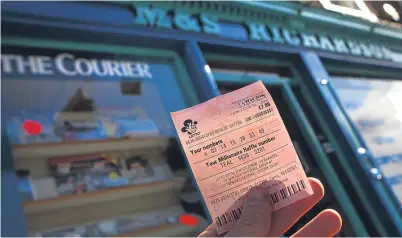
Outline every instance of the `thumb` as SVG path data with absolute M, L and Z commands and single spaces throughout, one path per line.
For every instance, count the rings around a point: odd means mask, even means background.
M 231 230 L 225 235 L 228 237 L 245 237 L 256 236 L 261 237 L 267 235 L 270 229 L 272 208 L 271 203 L 270 196 L 267 190 L 263 188 L 259 187 L 254 187 L 249 190 L 246 196 L 246 198 L 241 215 L 239 219 L 235 224 Z

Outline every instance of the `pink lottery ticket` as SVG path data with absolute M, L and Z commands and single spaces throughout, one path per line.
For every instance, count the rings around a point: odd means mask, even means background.
M 217 97 L 206 102 L 171 114 L 182 145 L 200 190 L 219 234 L 227 232 L 240 216 L 243 202 L 244 195 L 251 187 L 260 185 L 269 190 L 274 211 L 284 207 L 310 195 L 313 193 L 288 133 L 272 98 L 262 82 L 260 81 L 227 94 Z

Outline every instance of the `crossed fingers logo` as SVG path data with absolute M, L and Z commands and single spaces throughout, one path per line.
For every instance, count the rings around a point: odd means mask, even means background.
M 189 119 L 185 120 L 183 124 L 185 126 L 180 130 L 184 133 L 186 132 L 190 135 L 196 132 L 197 130 L 197 126 L 196 126 L 198 122 L 196 121 L 190 120 L 192 119 Z

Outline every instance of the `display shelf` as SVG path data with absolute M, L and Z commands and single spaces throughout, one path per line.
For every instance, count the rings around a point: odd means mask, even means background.
M 120 234 L 115 237 L 159 237 L 161 236 L 166 237 L 182 237 L 189 236 L 189 234 L 197 231 L 198 227 L 196 226 L 189 226 L 178 223 L 176 224 L 170 224 L 162 225 L 157 227 L 145 228 L 137 231 Z
M 31 232 L 38 232 L 66 227 L 71 227 L 93 221 L 111 218 L 125 214 L 131 214 L 171 206 L 179 203 L 177 194 L 184 184 L 184 179 L 180 178 L 175 179 L 128 186 L 108 189 L 106 190 L 66 196 L 30 202 L 24 204 L 24 212 L 28 222 L 28 230 Z
M 21 159 L 45 158 L 57 156 L 66 156 L 79 154 L 98 153 L 116 151 L 150 148 L 158 149 L 156 148 L 166 148 L 169 142 L 170 137 L 156 136 L 144 136 L 144 137 L 116 139 L 96 140 L 75 141 L 51 143 L 39 143 L 23 145 L 12 145 L 14 158 Z

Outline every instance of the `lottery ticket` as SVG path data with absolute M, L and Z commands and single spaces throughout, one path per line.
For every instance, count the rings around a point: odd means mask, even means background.
M 313 193 L 300 161 L 273 99 L 261 81 L 252 84 L 227 94 L 219 96 L 206 102 L 171 114 L 177 132 L 195 178 L 219 234 L 227 232 L 240 217 L 243 206 L 244 196 L 251 187 L 262 186 L 269 191 L 272 205 L 274 211 L 278 210 L 308 196 Z

